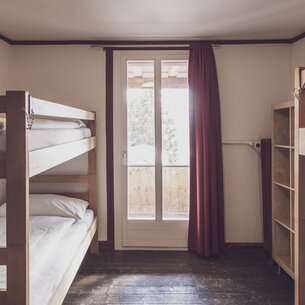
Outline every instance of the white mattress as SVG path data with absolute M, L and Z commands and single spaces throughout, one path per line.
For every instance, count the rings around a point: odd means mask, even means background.
M 51 146 L 58 145 L 79 140 L 90 137 L 91 135 L 91 130 L 88 128 L 79 128 L 75 129 L 41 129 L 29 130 L 29 151 L 45 148 Z M 5 152 L 6 148 L 6 135 L 0 135 L 0 152 Z
M 53 293 L 60 281 L 76 252 L 79 245 L 85 236 L 94 219 L 94 215 L 92 210 L 87 210 L 82 220 L 79 221 L 71 225 L 66 228 L 59 231 L 63 232 L 65 230 L 60 239 L 55 241 L 45 237 L 41 240 L 47 240 L 47 245 L 42 246 L 38 242 L 34 245 L 30 244 L 30 262 L 33 262 L 30 266 L 30 305 L 47 305 Z M 35 216 L 41 219 L 37 222 L 54 223 L 54 218 L 59 218 L 61 217 L 47 216 Z M 5 267 L 1 267 L 3 272 L 0 272 L 0 288 L 3 288 L 3 283 L 5 283 Z M 35 225 L 31 219 L 31 230 L 36 232 Z M 38 256 L 44 258 L 39 260 L 33 258 Z M 69 218 L 65 219 L 69 222 Z

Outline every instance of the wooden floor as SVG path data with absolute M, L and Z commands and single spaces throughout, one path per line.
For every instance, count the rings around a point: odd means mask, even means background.
M 184 252 L 157 252 L 151 251 L 147 252 L 135 251 L 125 252 L 104 253 L 97 257 L 91 257 L 87 258 L 84 265 L 75 280 L 65 300 L 64 305 L 80 304 L 84 305 L 95 304 L 101 305 L 106 304 L 116 305 L 135 304 L 165 304 L 169 305 L 180 304 L 226 305 L 293 305 L 293 281 L 283 272 L 278 275 L 277 268 L 268 258 L 263 256 L 241 257 L 237 255 L 216 259 L 202 259 L 195 255 Z

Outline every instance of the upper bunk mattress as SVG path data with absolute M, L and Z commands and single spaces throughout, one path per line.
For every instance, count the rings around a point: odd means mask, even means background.
M 82 219 L 74 223 L 75 219 L 51 216 L 30 216 L 30 305 L 47 305 L 52 295 L 59 284 L 69 265 L 74 256 L 77 252 L 78 248 L 94 219 L 94 215 L 93 211 L 88 209 Z M 2 237 L 5 235 L 5 218 L 0 216 L 0 246 L 4 246 L 5 242 Z M 6 267 L 0 266 L 0 290 L 6 287 Z
M 71 142 L 91 137 L 91 130 L 88 128 L 76 128 L 74 129 L 37 129 L 29 130 L 28 143 L 29 147 L 29 151 L 37 150 L 40 149 L 52 146 Z M 6 152 L 6 135 L 2 134 L 0 137 L 0 152 Z

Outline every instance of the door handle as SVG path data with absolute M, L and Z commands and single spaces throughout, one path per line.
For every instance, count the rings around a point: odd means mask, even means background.
M 126 167 L 127 163 L 127 151 L 124 150 L 122 154 L 123 161 L 123 165 L 125 165 Z

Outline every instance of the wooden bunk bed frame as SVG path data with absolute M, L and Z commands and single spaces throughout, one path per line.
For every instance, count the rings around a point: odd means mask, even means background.
M 296 145 L 294 170 L 295 172 L 295 209 L 294 213 L 295 231 L 294 264 L 295 262 L 295 305 L 305 305 L 305 260 L 305 67 L 299 67 L 295 69 L 295 133 Z
M 6 220 L 7 239 L 6 248 L 0 248 L 0 265 L 5 265 L 7 269 L 7 289 L 0 292 L 0 305 L 29 305 L 29 192 L 29 182 L 42 183 L 88 182 L 88 192 L 63 194 L 69 196 L 88 200 L 91 208 L 94 212 L 95 218 L 80 246 L 64 275 L 60 284 L 47 305 L 61 305 L 70 286 L 89 247 L 92 254 L 98 253 L 97 225 L 96 147 L 96 130 L 95 113 L 35 98 L 25 91 L 7 91 L 5 96 L 0 96 L 0 113 L 6 113 L 6 153 L 0 153 L 0 178 L 6 180 L 7 222 Z M 86 121 L 87 125 L 91 130 L 92 136 L 81 140 L 33 151 L 28 151 L 28 134 L 27 123 L 34 118 L 68 119 L 80 119 Z M 88 175 L 38 175 L 49 169 L 76 157 L 88 151 Z

